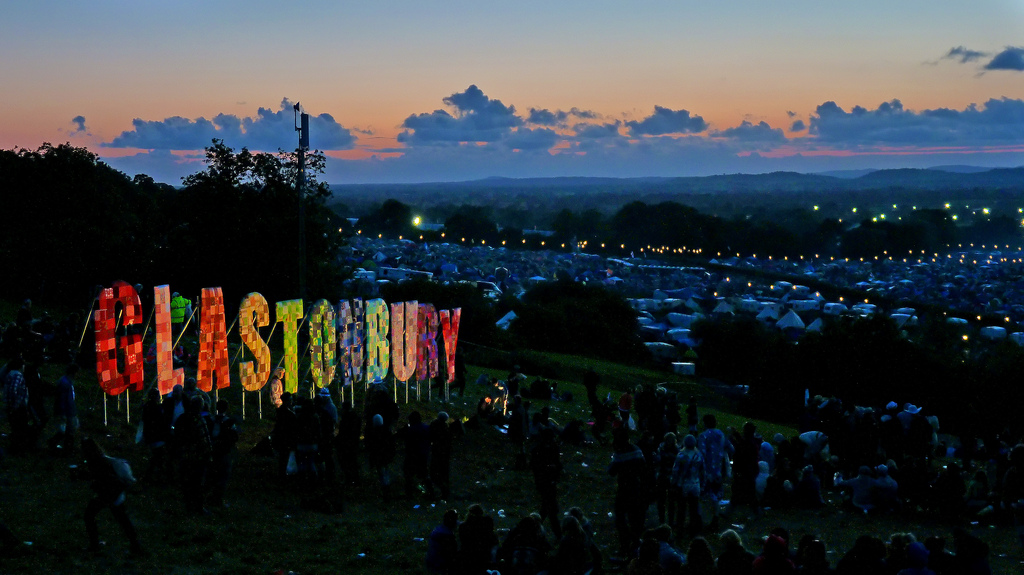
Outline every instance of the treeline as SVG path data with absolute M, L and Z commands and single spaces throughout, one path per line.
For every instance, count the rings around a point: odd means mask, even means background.
M 778 330 L 749 318 L 725 319 L 695 323 L 691 334 L 701 342 L 697 349 L 702 374 L 730 383 L 750 385 L 748 410 L 753 414 L 781 420 L 795 420 L 803 404 L 804 392 L 843 399 L 847 404 L 878 407 L 891 401 L 916 404 L 939 416 L 943 429 L 989 437 L 1004 431 L 1002 426 L 1012 426 L 1015 433 L 1024 431 L 1017 413 L 1024 398 L 1024 389 L 1017 382 L 1024 367 L 1024 349 L 1012 342 L 990 343 L 971 340 L 969 345 L 955 328 L 940 320 L 924 321 L 910 339 L 890 319 L 880 314 L 866 319 L 829 322 L 821 332 L 805 334 L 795 346 Z
M 183 293 L 197 293 L 203 287 L 220 286 L 237 298 L 257 289 L 272 300 L 299 296 L 299 196 L 296 190 L 297 167 L 295 154 L 237 152 L 216 140 L 206 150 L 205 169 L 185 178 L 181 189 L 155 182 L 145 174 L 130 178 L 108 166 L 85 148 L 45 144 L 36 150 L 0 150 L 0 184 L 6 221 L 0 228 L 0 264 L 9 278 L 0 285 L 0 295 L 11 298 L 28 297 L 77 306 L 87 304 L 97 285 L 109 286 L 117 278 L 149 287 L 164 283 Z M 323 155 L 314 153 L 308 155 L 305 205 L 308 294 L 318 297 L 334 297 L 340 284 L 334 263 L 341 240 L 336 215 L 324 206 L 331 192 L 317 177 L 323 170 Z
M 399 237 L 475 245 L 481 244 L 531 249 L 542 247 L 567 250 L 585 242 L 585 251 L 613 256 L 647 253 L 653 248 L 700 250 L 704 257 L 759 254 L 793 258 L 814 254 L 833 257 L 856 258 L 897 254 L 946 252 L 949 246 L 972 243 L 1021 245 L 1022 238 L 1020 221 L 1005 215 L 980 218 L 967 225 L 959 224 L 948 210 L 936 209 L 907 210 L 898 218 L 882 219 L 867 217 L 854 220 L 822 217 L 812 209 L 794 209 L 757 212 L 740 217 L 728 218 L 703 213 L 692 207 L 672 201 L 650 204 L 639 201 L 630 202 L 610 215 L 596 209 L 577 210 L 567 209 L 545 215 L 533 213 L 530 217 L 541 220 L 540 229 L 555 232 L 550 238 L 532 235 L 521 224 L 527 217 L 508 208 L 500 209 L 478 205 L 438 206 L 421 211 L 396 199 L 390 199 L 358 220 L 357 229 L 364 234 Z M 426 232 L 414 225 L 416 215 L 445 225 L 444 237 L 440 232 Z

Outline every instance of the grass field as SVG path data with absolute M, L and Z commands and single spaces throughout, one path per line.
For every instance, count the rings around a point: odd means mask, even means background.
M 273 477 L 274 460 L 247 453 L 272 428 L 272 415 L 264 402 L 264 419 L 258 419 L 254 394 L 247 394 L 247 411 L 239 444 L 241 453 L 226 499 L 230 506 L 205 517 L 186 516 L 178 486 L 164 483 L 140 483 L 129 493 L 128 508 L 149 555 L 138 560 L 127 555 L 128 546 L 107 511 L 100 514 L 100 532 L 107 545 L 97 556 L 80 551 L 87 545 L 82 513 L 92 494 L 86 482 L 72 480 L 69 467 L 81 460 L 41 452 L 31 456 L 7 457 L 0 466 L 0 517 L 21 539 L 33 542 L 24 555 L 0 558 L 0 574 L 31 573 L 210 573 L 243 574 L 284 572 L 313 573 L 422 573 L 427 537 L 447 507 L 458 509 L 461 517 L 470 504 L 479 503 L 494 517 L 500 537 L 539 504 L 529 472 L 511 470 L 512 455 L 505 436 L 490 426 L 468 431 L 454 446 L 451 501 L 396 499 L 385 504 L 363 460 L 363 485 L 355 488 L 329 487 L 324 497 L 345 503 L 342 512 L 306 511 L 303 501 L 307 497 L 294 486 L 280 486 Z M 795 541 L 805 533 L 817 533 L 832 551 L 833 565 L 861 533 L 887 538 L 892 532 L 912 531 L 922 538 L 936 533 L 949 537 L 952 526 L 924 516 L 867 518 L 842 512 L 835 504 L 819 512 L 769 510 L 756 517 L 735 516 L 722 525 L 736 524 L 749 548 L 758 550 L 761 537 L 778 524 L 790 529 Z M 596 541 L 608 557 L 618 545 L 610 513 L 615 485 L 606 470 L 611 448 L 588 444 L 580 448 L 563 446 L 562 458 L 566 473 L 559 492 L 563 511 L 574 505 L 582 508 L 597 530 Z M 108 400 L 108 425 L 103 425 L 103 399 L 91 373 L 81 373 L 77 389 L 84 434 L 96 437 L 111 455 L 129 459 L 138 476 L 146 469 L 147 451 L 134 443 L 141 394 L 131 394 L 131 424 L 124 407 L 119 411 L 114 400 Z M 552 355 L 547 358 L 573 375 L 590 365 L 607 376 L 600 394 L 618 393 L 620 383 L 658 380 L 665 375 Z M 967 526 L 992 546 L 995 573 L 1020 573 L 1021 559 L 1010 527 Z M 415 408 L 429 420 L 442 408 L 457 418 L 471 416 L 481 389 L 469 384 L 466 398 L 454 398 L 450 403 L 426 402 L 399 403 L 403 419 Z M 534 401 L 533 410 L 550 403 L 553 418 L 563 425 L 574 417 L 586 420 L 589 415 L 579 378 L 569 376 L 558 388 L 575 394 L 575 403 Z M 706 405 L 725 405 L 693 381 L 675 381 L 665 384 L 683 397 L 697 395 L 701 413 L 715 412 L 724 425 L 741 426 L 742 418 Z M 224 392 L 240 418 L 240 389 L 237 385 Z M 793 430 L 758 421 L 759 429 L 765 435 Z M 401 491 L 400 454 L 392 468 L 396 494 Z M 505 374 L 470 365 L 468 382 L 484 371 L 502 378 Z M 51 383 L 59 377 L 57 366 L 49 366 L 43 374 Z M 656 519 L 652 506 L 648 519 L 651 527 Z

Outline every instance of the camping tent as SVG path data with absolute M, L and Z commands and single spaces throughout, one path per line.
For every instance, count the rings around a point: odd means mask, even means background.
M 796 312 L 790 309 L 775 325 L 781 329 L 797 329 L 801 330 L 805 329 L 805 324 Z

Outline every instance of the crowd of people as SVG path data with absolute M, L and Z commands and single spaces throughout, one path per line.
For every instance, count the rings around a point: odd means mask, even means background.
M 429 537 L 426 566 L 435 573 L 597 573 L 618 568 L 634 573 L 987 573 L 988 545 L 964 529 L 952 530 L 953 555 L 936 536 L 917 543 L 911 534 L 894 534 L 887 542 L 866 534 L 833 565 L 820 538 L 811 534 L 793 545 L 784 529 L 775 530 L 763 541 L 746 539 L 758 552 L 748 552 L 737 530 L 720 530 L 744 512 L 757 515 L 768 509 L 825 507 L 832 492 L 844 494 L 842 505 L 853 514 L 913 516 L 930 513 L 960 527 L 968 521 L 1013 522 L 1021 530 L 1024 493 L 1024 447 L 1007 437 L 961 438 L 954 446 L 940 440 L 936 421 L 915 405 L 849 406 L 837 398 L 809 398 L 796 436 L 763 438 L 753 423 L 721 430 L 713 413 L 699 414 L 695 397 L 683 401 L 662 386 L 646 385 L 601 399 L 599 374 L 589 371 L 583 380 L 592 421 L 554 422 L 547 404 L 531 415 L 531 401 L 573 401 L 541 378 L 529 385 L 517 367 L 501 382 L 488 377 L 476 414 L 465 421 L 440 410 L 428 423 L 418 409 L 403 416 L 390 388 L 372 385 L 359 411 L 346 402 L 336 405 L 328 389 L 294 395 L 283 391 L 284 373 L 275 371 L 267 392 L 275 409 L 273 431 L 250 453 L 270 455 L 268 467 L 280 483 L 333 511 L 341 511 L 344 501 L 323 501 L 326 485 L 370 485 L 385 502 L 400 498 L 454 502 L 451 467 L 460 456 L 454 444 L 457 437 L 498 427 L 506 432 L 510 468 L 532 476 L 537 511 L 522 518 L 504 537 L 482 505 L 472 505 L 463 517 L 450 509 Z M 165 397 L 153 388 L 146 393 L 137 440 L 150 452 L 141 481 L 179 485 L 183 510 L 198 517 L 224 506 L 241 432 L 227 400 L 214 401 L 189 378 Z M 125 505 L 134 478 L 124 462 L 107 456 L 95 439 L 80 439 L 74 388 L 77 366 L 71 362 L 50 394 L 34 393 L 30 363 L 35 337 L 29 310 L 14 357 L 0 374 L 11 452 L 31 453 L 42 441 L 44 428 L 55 432 L 46 443 L 52 452 L 84 456 L 82 472 L 95 493 L 84 514 L 89 549 L 98 548 L 97 514 L 108 508 L 123 530 L 133 553 L 145 553 Z M 610 510 L 618 546 L 610 556 L 595 542 L 604 536 L 579 507 L 566 508 L 559 495 L 567 478 L 560 453 L 568 445 L 600 449 L 610 436 L 612 455 L 606 479 L 615 484 L 614 496 L 603 505 Z M 17 536 L 0 524 L 0 542 L 16 546 Z M 37 399 L 52 398 L 52 410 Z M 400 468 L 398 487 L 391 474 Z

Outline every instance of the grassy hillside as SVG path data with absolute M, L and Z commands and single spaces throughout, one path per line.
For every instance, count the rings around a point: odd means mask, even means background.
M 130 559 L 120 532 L 107 513 L 100 516 L 101 536 L 108 542 L 103 553 L 94 556 L 80 551 L 86 543 L 81 513 L 91 495 L 87 483 L 73 480 L 69 468 L 80 460 L 43 453 L 5 459 L 0 472 L 3 500 L 0 517 L 24 540 L 33 542 L 27 554 L 2 560 L 1 573 L 272 573 L 279 569 L 301 573 L 380 573 L 421 572 L 427 536 L 448 506 L 463 512 L 471 503 L 481 503 L 494 518 L 501 537 L 538 504 L 529 472 L 511 470 L 512 456 L 505 435 L 490 427 L 470 431 L 456 442 L 452 468 L 453 494 L 451 502 L 400 499 L 385 503 L 364 464 L 364 485 L 354 488 L 331 486 L 318 497 L 344 503 L 342 512 L 328 513 L 303 509 L 306 496 L 295 486 L 279 486 L 272 476 L 274 460 L 247 453 L 271 428 L 271 417 L 258 418 L 250 397 L 240 445 L 242 452 L 226 499 L 230 506 L 200 518 L 185 515 L 180 490 L 172 483 L 141 483 L 129 493 L 129 511 L 150 554 L 146 559 Z M 759 537 L 774 525 L 784 525 L 798 537 L 806 532 L 817 532 L 832 549 L 848 550 L 858 534 L 868 532 L 884 537 L 894 531 L 911 530 L 921 535 L 948 534 L 951 526 L 896 517 L 869 519 L 848 515 L 831 505 L 822 512 L 768 511 L 757 517 L 733 516 L 750 547 L 759 547 Z M 580 506 L 596 527 L 598 543 L 609 556 L 618 546 L 610 513 L 614 491 L 613 479 L 606 474 L 611 449 L 589 444 L 580 448 L 564 446 L 562 456 L 567 476 L 560 489 L 561 507 Z M 137 394 L 132 400 L 132 422 L 108 400 L 109 424 L 103 427 L 103 403 L 96 385 L 84 374 L 78 386 L 84 433 L 98 438 L 111 454 L 128 459 L 140 476 L 146 467 L 146 450 L 133 442 L 139 409 Z M 466 399 L 400 404 L 403 418 L 414 408 L 431 417 L 442 408 L 458 419 L 472 415 L 478 390 L 470 384 Z M 1010 528 L 977 529 L 997 552 L 1011 556 L 994 559 L 1004 568 L 1016 563 Z M 534 409 L 549 403 L 558 422 L 587 417 L 583 403 L 534 402 Z M 562 381 L 559 387 L 583 398 L 583 390 L 576 382 Z M 400 458 L 393 466 L 396 489 L 401 490 Z M 225 394 L 238 409 L 240 392 L 234 387 Z M 739 417 L 717 412 L 727 425 L 741 424 Z M 760 424 L 764 433 L 793 430 Z M 470 366 L 471 377 L 484 370 Z

